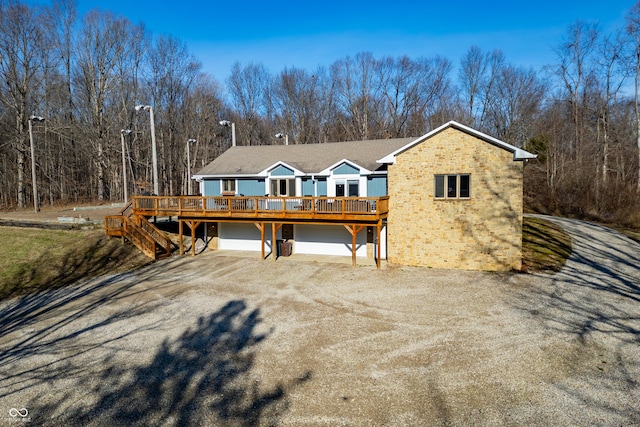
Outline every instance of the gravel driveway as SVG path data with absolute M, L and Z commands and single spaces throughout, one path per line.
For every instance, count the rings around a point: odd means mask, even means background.
M 640 425 L 640 245 L 607 228 L 567 219 L 552 219 L 572 235 L 575 252 L 562 271 L 554 275 L 500 274 L 386 266 L 382 269 L 283 258 L 275 263 L 211 252 L 194 257 L 172 257 L 135 272 L 0 303 L 0 424 L 12 425 L 93 426 L 208 426 L 281 425 L 285 426 L 460 425 Z

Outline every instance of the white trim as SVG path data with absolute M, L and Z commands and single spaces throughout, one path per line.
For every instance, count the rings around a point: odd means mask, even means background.
M 483 133 L 454 121 L 449 121 L 449 122 L 416 139 L 408 144 L 398 149 L 378 160 L 377 163 L 385 164 L 395 164 L 395 160 L 397 155 L 428 139 L 447 128 L 451 127 L 476 137 L 505 150 L 512 152 L 514 155 L 514 161 L 519 161 L 537 158 L 537 155 L 531 153 L 525 150 L 521 149 Z
M 293 177 L 297 177 L 306 175 L 304 172 L 282 161 L 279 161 L 258 173 L 257 176 L 262 177 L 271 177 L 271 171 L 277 167 L 282 166 L 293 171 L 294 172 Z
M 345 186 L 345 193 L 348 194 L 348 181 L 358 181 L 359 189 L 359 197 L 367 197 L 367 175 L 361 175 L 351 174 L 349 175 L 341 174 L 339 175 L 334 175 L 327 177 L 327 197 L 336 197 L 336 185 L 342 182 Z M 348 195 L 343 196 L 348 198 Z
M 217 179 L 243 179 L 260 178 L 264 178 L 254 174 L 223 174 L 221 175 L 194 175 L 193 178 L 199 182 L 206 180 Z
M 224 185 L 225 181 L 233 181 L 234 190 L 233 191 L 234 194 L 238 194 L 238 179 L 236 178 L 223 178 L 225 179 L 220 179 L 220 193 L 221 195 L 227 192 L 231 193 L 229 192 L 231 191 L 225 191 L 224 189 Z
M 359 170 L 359 175 L 368 174 L 372 174 L 373 172 L 345 158 L 339 161 L 319 172 L 314 175 L 324 175 L 329 176 L 333 175 L 332 170 L 345 163 Z M 354 175 L 356 174 L 351 174 Z
M 298 182 L 300 179 L 293 176 L 277 176 L 271 177 L 265 180 L 267 183 L 267 194 L 273 197 L 294 197 L 300 194 L 298 190 Z M 287 182 L 286 186 L 288 190 L 293 189 L 293 195 L 285 194 L 287 195 L 271 194 L 271 186 L 274 181 L 278 181 L 278 194 L 280 191 L 279 181 L 285 181 Z M 289 183 L 293 180 L 293 188 Z

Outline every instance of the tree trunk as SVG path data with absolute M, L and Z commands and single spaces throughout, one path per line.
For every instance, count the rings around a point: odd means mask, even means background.
M 97 165 L 97 185 L 98 183 L 97 193 L 98 199 L 101 201 L 105 199 L 104 191 L 105 187 L 105 181 L 103 163 L 103 158 L 104 154 L 103 149 L 103 143 L 102 138 L 98 138 L 97 147 L 97 157 L 96 161 Z
M 638 104 L 640 95 L 639 91 L 640 69 L 640 48 L 636 53 L 636 59 L 635 82 L 635 97 L 634 101 L 636 128 L 636 140 L 638 160 L 639 161 L 638 172 L 637 190 L 640 194 L 640 109 Z
M 25 183 L 25 162 L 26 164 L 25 156 L 25 152 L 21 146 L 18 150 L 17 167 L 17 198 L 18 208 L 26 208 Z

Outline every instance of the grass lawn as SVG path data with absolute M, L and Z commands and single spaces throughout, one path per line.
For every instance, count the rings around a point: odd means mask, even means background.
M 617 230 L 624 234 L 628 237 L 637 242 L 640 243 L 640 232 L 639 232 L 635 230 L 631 230 L 624 228 L 618 228 Z
M 64 286 L 78 280 L 104 274 L 120 272 L 136 268 L 152 261 L 130 244 L 122 245 L 119 239 L 108 239 L 102 230 L 49 230 L 33 228 L 0 227 L 0 290 L 1 299 L 41 289 Z
M 564 264 L 571 253 L 571 238 L 558 226 L 548 221 L 542 219 L 525 217 L 523 221 L 523 265 L 526 270 L 530 272 L 539 271 L 559 271 Z

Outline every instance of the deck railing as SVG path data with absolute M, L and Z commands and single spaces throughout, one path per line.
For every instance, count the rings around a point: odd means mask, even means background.
M 109 232 L 118 233 L 120 236 L 124 229 L 124 224 L 125 218 L 121 215 L 114 215 L 110 216 L 105 216 L 105 229 Z
M 379 217 L 388 214 L 388 197 L 279 197 L 255 196 L 134 196 L 132 200 L 134 211 L 153 215 L 172 215 L 187 216 L 191 215 L 214 216 L 223 214 L 227 216 L 242 215 L 254 216 L 283 215 L 294 217 L 301 217 L 344 216 L 360 216 Z
M 157 228 L 150 223 L 146 218 L 142 217 L 137 217 L 135 223 L 139 227 L 151 236 L 154 241 L 163 249 L 165 253 L 170 254 L 171 252 L 171 240 L 162 232 Z
M 141 250 L 148 256 L 153 259 L 157 259 L 156 248 L 156 244 L 153 238 L 144 230 L 138 225 L 131 221 L 125 220 L 124 225 L 125 225 L 127 237 Z

